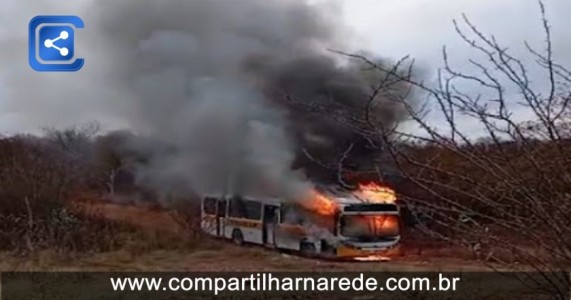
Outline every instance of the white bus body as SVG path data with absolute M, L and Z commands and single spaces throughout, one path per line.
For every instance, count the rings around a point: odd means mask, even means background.
M 352 197 L 344 198 L 335 198 L 339 210 L 335 216 L 319 216 L 312 214 L 311 225 L 303 216 L 303 212 L 294 205 L 272 198 L 254 198 L 231 196 L 227 197 L 209 195 L 202 198 L 202 213 L 201 228 L 209 235 L 233 240 L 237 244 L 248 243 L 259 244 L 268 247 L 298 251 L 308 254 L 325 257 L 350 258 L 366 257 L 383 254 L 397 246 L 400 239 L 399 223 L 399 209 L 396 204 L 388 203 L 364 203 L 360 200 Z

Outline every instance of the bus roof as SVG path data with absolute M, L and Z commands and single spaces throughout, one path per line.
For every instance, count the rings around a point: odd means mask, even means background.
M 283 202 L 281 199 L 277 198 L 268 197 L 248 196 L 244 196 L 240 195 L 241 198 L 245 200 L 252 200 L 266 204 L 278 205 L 282 203 Z M 206 194 L 202 197 L 205 198 L 209 198 L 224 199 L 222 198 L 228 199 L 238 195 L 226 194 L 227 195 L 221 194 Z
M 342 205 L 349 204 L 356 204 L 365 203 L 364 201 L 355 197 L 334 197 L 334 199 L 337 203 Z
M 328 195 L 330 199 L 341 205 L 357 204 L 362 203 L 366 203 L 366 202 L 354 196 L 348 194 L 343 196 L 335 195 Z M 278 205 L 285 202 L 289 202 L 281 198 L 269 197 L 244 196 L 243 196 L 240 196 L 246 200 L 254 200 L 262 203 L 273 204 Z M 226 198 L 226 199 L 236 195 L 211 194 L 206 194 L 202 197 L 207 198 L 214 198 L 219 199 Z

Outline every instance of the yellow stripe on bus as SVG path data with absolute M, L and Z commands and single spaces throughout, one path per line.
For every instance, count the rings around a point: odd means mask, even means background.
M 262 222 L 260 221 L 248 219 L 240 218 L 226 218 L 224 222 L 228 225 L 240 226 L 252 228 L 262 228 Z

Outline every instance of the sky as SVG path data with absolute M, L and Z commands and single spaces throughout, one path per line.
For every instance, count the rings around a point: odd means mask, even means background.
M 532 0 L 337 0 L 343 11 L 342 20 L 350 30 L 351 39 L 347 42 L 369 49 L 377 55 L 390 59 L 397 59 L 405 55 L 412 55 L 430 80 L 438 68 L 442 65 L 441 50 L 445 44 L 450 51 L 453 60 L 461 69 L 473 54 L 472 50 L 465 46 L 454 31 L 452 20 L 461 18 L 464 12 L 483 32 L 492 34 L 513 52 L 526 58 L 524 40 L 541 47 L 544 39 L 540 18 L 538 1 Z M 110 128 L 117 128 L 128 126 L 113 111 L 119 108 L 107 109 L 99 103 L 110 100 L 94 99 L 89 95 L 82 95 L 82 86 L 74 83 L 73 77 L 78 74 L 37 74 L 29 68 L 27 60 L 27 32 L 29 20 L 36 15 L 49 14 L 81 14 L 87 0 L 68 1 L 58 0 L 0 0 L 0 134 L 10 134 L 18 132 L 34 132 L 43 127 L 64 127 L 87 121 L 97 121 Z M 571 0 L 545 0 L 548 17 L 552 26 L 556 58 L 564 64 L 571 65 Z M 25 97 L 14 97 L 14 90 L 24 91 L 28 81 L 36 82 L 40 79 L 48 88 L 51 81 L 60 82 L 69 78 L 69 90 L 56 89 L 47 91 L 50 101 L 44 101 L 41 93 L 31 93 Z M 73 104 L 66 100 L 57 101 L 57 92 L 75 95 Z M 84 51 L 84 55 L 88 64 L 92 52 Z M 82 72 L 95 72 L 98 66 L 92 66 Z M 104 94 L 112 98 L 114 90 L 110 89 Z M 78 33 L 78 49 L 83 41 Z M 61 109 L 62 105 L 68 106 L 64 113 Z M 28 101 L 30 105 L 22 105 L 22 101 Z M 542 83 L 540 75 L 537 82 Z
M 539 50 L 545 49 L 545 36 L 542 24 L 539 1 L 531 0 L 403 0 L 396 1 L 385 0 L 353 0 L 344 2 L 345 17 L 350 27 L 363 37 L 363 42 L 368 43 L 376 54 L 395 59 L 408 55 L 416 59 L 416 63 L 428 76 L 427 80 L 435 80 L 437 69 L 443 66 L 442 48 L 446 46 L 449 58 L 455 68 L 462 71 L 467 70 L 468 60 L 479 56 L 479 62 L 486 62 L 458 36 L 452 21 L 457 20 L 461 24 L 463 14 L 486 35 L 493 36 L 512 54 L 522 59 L 530 69 L 534 87 L 541 91 L 547 87 L 545 72 L 534 68 L 534 60 L 526 49 L 523 42 L 527 42 Z M 552 32 L 554 57 L 560 63 L 571 68 L 571 0 L 545 0 L 546 13 Z M 535 118 L 530 109 L 511 103 L 511 109 L 514 113 L 514 121 L 524 121 Z M 472 119 L 462 119 L 463 131 L 477 135 L 485 135 L 480 123 Z M 446 127 L 442 118 L 434 110 L 431 125 Z M 513 102 L 519 101 L 519 94 L 513 93 L 508 97 Z M 468 93 L 475 95 L 479 92 L 467 87 Z
M 344 2 L 345 16 L 348 24 L 363 36 L 377 52 L 388 56 L 397 57 L 409 54 L 428 64 L 439 65 L 441 60 L 441 47 L 446 44 L 452 49 L 458 49 L 460 57 L 467 54 L 455 32 L 452 20 L 460 19 L 463 13 L 485 33 L 492 34 L 509 47 L 515 50 L 522 47 L 525 40 L 535 43 L 541 43 L 543 39 L 538 0 L 401 0 L 397 1 L 385 0 L 353 0 Z M 571 21 L 571 0 L 546 0 L 547 14 L 552 24 L 558 47 L 562 50 L 571 49 L 571 33 L 568 28 Z

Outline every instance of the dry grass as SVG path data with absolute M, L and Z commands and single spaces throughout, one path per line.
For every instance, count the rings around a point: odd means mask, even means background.
M 228 242 L 201 235 L 195 222 L 188 223 L 188 215 L 154 209 L 99 202 L 84 202 L 74 208 L 83 212 L 106 217 L 111 222 L 124 222 L 129 230 L 118 232 L 114 238 L 121 241 L 120 247 L 111 251 L 95 252 L 89 254 L 73 252 L 62 253 L 51 250 L 38 251 L 26 257 L 18 257 L 0 253 L 0 271 L 15 270 L 66 270 L 121 271 L 305 271 L 418 271 L 441 270 L 484 270 L 476 261 L 464 259 L 451 249 L 442 248 L 436 244 L 404 245 L 402 255 L 389 262 L 336 262 L 301 258 L 297 256 L 283 253 L 257 246 L 237 247 Z

